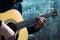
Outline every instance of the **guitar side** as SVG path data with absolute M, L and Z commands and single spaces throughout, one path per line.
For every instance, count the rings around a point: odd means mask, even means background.
M 23 18 L 19 12 L 20 11 L 14 10 L 16 9 L 13 9 L 9 10 L 3 13 L 0 13 L 0 20 L 1 20 L 6 24 L 8 24 L 10 22 L 14 23 L 14 24 L 19 22 L 24 21 Z M 18 40 L 27 40 L 28 38 L 28 33 L 27 28 L 23 28 L 21 29 L 20 30 Z M 0 33 L 0 38 L 1 38 L 1 31 Z M 1 40 L 1 39 L 0 39 L 0 40 Z

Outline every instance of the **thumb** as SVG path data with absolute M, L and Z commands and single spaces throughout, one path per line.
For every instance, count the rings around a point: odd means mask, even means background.
M 41 17 L 41 13 L 38 13 L 37 18 L 40 18 Z
M 41 16 L 41 13 L 38 13 L 38 16 Z

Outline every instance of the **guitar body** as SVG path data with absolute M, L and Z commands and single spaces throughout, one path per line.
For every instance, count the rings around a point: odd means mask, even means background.
M 11 22 L 15 24 L 16 23 L 23 21 L 23 17 L 21 16 L 20 12 L 14 9 L 10 9 L 12 10 L 9 10 L 3 13 L 0 13 L 0 20 L 1 20 L 6 24 L 10 23 Z M 18 37 L 18 40 L 28 40 L 28 32 L 26 27 L 21 29 L 20 29 Z M 0 31 L 0 40 L 1 40 L 2 33 Z

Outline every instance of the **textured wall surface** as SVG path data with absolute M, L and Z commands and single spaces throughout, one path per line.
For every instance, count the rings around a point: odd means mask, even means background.
M 25 20 L 26 19 L 27 19 L 37 16 L 38 12 L 42 13 L 40 14 L 45 14 L 50 12 L 51 8 L 55 8 L 57 10 L 58 14 L 59 15 L 55 17 L 57 18 L 53 19 L 52 17 L 47 18 L 46 25 L 46 26 L 41 29 L 39 29 L 41 30 L 34 34 L 37 36 L 38 40 L 60 40 L 60 0 L 23 0 L 22 4 L 23 8 L 22 12 L 23 11 L 22 13 Z

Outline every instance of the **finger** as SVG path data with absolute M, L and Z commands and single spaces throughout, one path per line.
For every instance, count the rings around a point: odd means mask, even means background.
M 38 13 L 37 18 L 41 16 L 41 13 Z
M 41 17 L 40 20 L 43 20 L 41 21 L 46 22 L 46 19 L 43 17 Z
M 38 16 L 41 16 L 41 13 L 38 13 Z
M 44 24 L 46 21 L 46 19 L 45 18 L 41 18 L 37 20 L 41 22 Z
M 43 17 L 43 20 L 46 21 L 46 18 Z
M 43 22 L 46 23 L 46 19 L 42 19 Z
M 43 23 L 44 25 L 44 21 L 42 19 L 38 19 L 38 24 L 42 25 Z
M 46 20 L 45 18 L 44 18 L 41 19 L 44 21 L 45 24 Z
M 41 21 L 44 25 L 44 20 L 42 19 L 40 19 L 40 23 Z

